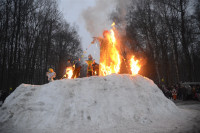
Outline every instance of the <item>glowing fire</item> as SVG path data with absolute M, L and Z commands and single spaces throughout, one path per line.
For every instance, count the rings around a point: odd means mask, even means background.
M 68 74 L 68 77 L 66 78 L 71 79 L 73 75 L 73 68 L 71 67 L 67 67 L 66 70 L 65 78 Z
M 131 60 L 130 58 L 130 63 L 132 75 L 134 75 L 138 74 L 139 71 L 141 67 L 139 63 L 139 61 L 134 59 L 136 57 L 132 56 Z
M 104 44 L 104 46 L 101 46 L 107 48 L 102 50 L 105 50 L 100 52 L 103 52 L 102 56 L 100 60 L 100 68 L 101 66 L 100 71 L 101 69 L 100 75 L 104 76 L 109 75 L 113 73 L 119 73 L 121 61 L 119 53 L 117 49 L 117 41 L 115 37 L 115 33 L 114 29 L 115 29 L 114 26 L 115 24 L 113 23 L 112 25 L 113 29 L 109 30 L 111 31 L 106 35 L 107 42 L 108 40 L 107 44 Z
M 109 75 L 113 73 L 117 73 L 117 75 L 120 71 L 121 61 L 123 61 L 122 58 L 123 57 L 120 52 L 121 51 L 119 46 L 120 44 L 120 43 L 117 37 L 116 39 L 117 31 L 114 26 L 115 26 L 115 23 L 112 24 L 112 29 L 109 31 L 104 31 L 103 36 L 105 37 L 103 38 L 99 37 L 98 39 L 101 44 L 100 51 L 100 71 L 99 75 L 104 76 Z M 139 61 L 134 59 L 135 58 L 133 55 L 132 58 L 130 60 L 130 64 L 129 64 L 132 72 L 132 76 L 133 75 L 139 74 L 138 73 L 141 67 L 141 64 L 139 64 Z M 92 43 L 94 43 L 93 41 Z

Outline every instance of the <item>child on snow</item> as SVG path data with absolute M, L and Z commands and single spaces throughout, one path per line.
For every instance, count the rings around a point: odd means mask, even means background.
M 49 72 L 46 73 L 47 78 L 48 76 L 48 81 L 51 82 L 54 80 L 52 79 L 56 77 L 56 74 L 52 68 L 49 68 Z

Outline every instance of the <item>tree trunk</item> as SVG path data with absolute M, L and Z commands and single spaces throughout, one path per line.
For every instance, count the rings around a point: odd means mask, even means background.
M 180 4 L 181 20 L 181 36 L 182 40 L 180 41 L 182 41 L 183 51 L 185 56 L 186 62 L 186 66 L 188 70 L 188 78 L 186 78 L 190 80 L 188 81 L 192 81 L 192 67 L 191 62 L 192 64 L 190 54 L 188 48 L 188 44 L 186 44 L 185 31 L 186 33 L 185 26 L 185 10 L 183 8 L 183 0 L 180 0 Z

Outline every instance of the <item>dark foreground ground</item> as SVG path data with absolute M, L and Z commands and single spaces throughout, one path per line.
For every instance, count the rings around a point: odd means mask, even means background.
M 190 121 L 188 121 L 188 130 L 187 128 L 179 133 L 200 133 L 200 101 L 192 101 L 194 100 L 184 101 L 178 100 L 173 102 L 181 109 L 186 110 L 190 112 L 194 112 L 193 113 L 195 117 L 192 117 Z
M 200 101 L 188 100 L 190 101 L 187 101 L 177 100 L 173 102 L 180 108 L 184 109 L 195 110 L 200 111 Z

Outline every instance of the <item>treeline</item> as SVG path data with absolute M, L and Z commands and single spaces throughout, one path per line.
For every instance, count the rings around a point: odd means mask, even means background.
M 127 10 L 126 21 L 126 29 L 125 42 L 130 49 L 140 57 L 141 55 L 145 57 L 147 62 L 142 68 L 140 72 L 141 74 L 151 78 L 158 83 L 164 83 L 168 85 L 176 83 L 183 81 L 200 81 L 200 0 L 189 1 L 189 0 L 132 0 Z M 112 13 L 111 19 L 116 22 L 118 26 L 122 25 L 122 22 L 118 16 L 120 10 L 115 11 L 117 12 Z
M 35 84 L 43 84 L 47 82 L 46 73 L 50 67 L 56 71 L 58 79 L 62 76 L 65 64 L 69 58 L 72 59 L 79 57 L 82 51 L 80 45 L 80 40 L 75 27 L 71 27 L 63 18 L 62 13 L 58 10 L 58 6 L 56 0 L 1 0 L 0 3 L 0 91 L 3 90 L 4 96 L 8 94 L 10 88 L 15 89 L 18 85 L 22 83 Z

